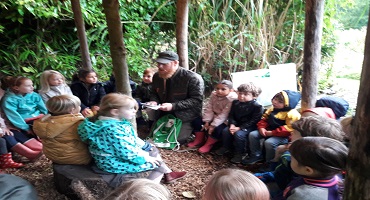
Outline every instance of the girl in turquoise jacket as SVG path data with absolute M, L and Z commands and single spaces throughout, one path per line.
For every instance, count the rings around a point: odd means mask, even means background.
M 136 116 L 137 104 L 133 98 L 122 94 L 114 93 L 110 93 L 102 98 L 99 111 L 96 116 L 84 120 L 78 127 L 78 132 L 82 140 L 88 144 L 90 152 L 98 168 L 103 171 L 114 174 L 132 174 L 146 171 L 153 170 L 149 175 L 148 179 L 159 182 L 165 174 L 165 183 L 170 183 L 184 176 L 187 172 L 174 172 L 166 166 L 160 156 L 151 144 L 140 139 L 136 134 L 131 123 L 128 120 L 132 119 Z

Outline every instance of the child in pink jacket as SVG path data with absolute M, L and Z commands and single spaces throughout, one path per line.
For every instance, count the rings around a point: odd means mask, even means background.
M 188 144 L 188 147 L 197 147 L 201 146 L 198 150 L 201 153 L 205 153 L 209 152 L 212 147 L 218 140 L 222 138 L 222 130 L 227 127 L 226 121 L 228 117 L 230 111 L 231 105 L 233 100 L 237 99 L 237 94 L 233 90 L 233 85 L 231 81 L 227 80 L 221 80 L 216 86 L 215 91 L 213 91 L 208 102 L 205 107 L 202 118 L 204 125 L 202 131 L 198 132 L 194 132 L 196 137 L 194 141 Z M 205 142 L 206 141 L 204 145 L 200 146 Z

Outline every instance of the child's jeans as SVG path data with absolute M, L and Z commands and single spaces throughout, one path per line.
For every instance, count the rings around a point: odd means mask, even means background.
M 223 130 L 222 135 L 222 139 L 223 147 L 228 148 L 226 149 L 231 149 L 234 140 L 234 153 L 237 154 L 243 154 L 247 152 L 246 149 L 247 143 L 248 145 L 248 137 L 249 131 L 246 131 L 240 130 L 234 133 L 234 135 L 231 134 L 229 130 L 229 127 L 227 127 Z
M 250 132 L 249 137 L 249 142 L 251 153 L 251 157 L 262 157 L 262 150 L 260 140 L 264 138 L 265 138 L 264 144 L 266 152 L 266 156 L 265 158 L 267 162 L 268 162 L 274 158 L 275 154 L 275 149 L 280 145 L 289 143 L 288 142 L 288 138 L 286 137 L 274 137 L 276 136 L 266 138 L 261 135 L 260 135 L 258 130 Z

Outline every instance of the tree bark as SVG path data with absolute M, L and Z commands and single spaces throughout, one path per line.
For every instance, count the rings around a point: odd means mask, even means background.
M 321 56 L 321 46 L 322 30 L 323 18 L 324 6 L 325 0 L 307 0 L 306 3 L 305 26 L 305 32 L 304 55 L 304 60 L 302 80 L 302 97 L 301 110 L 303 111 L 309 108 L 315 107 L 317 93 L 318 83 L 318 73 L 320 64 Z
M 176 40 L 177 52 L 179 56 L 179 62 L 180 66 L 185 67 L 183 68 L 189 69 L 188 54 L 188 0 L 178 0 L 176 6 L 177 6 L 176 23 Z
M 103 0 L 104 14 L 105 12 L 108 28 L 109 37 L 110 45 L 110 49 L 113 65 L 113 70 L 116 80 L 116 88 L 118 92 L 131 96 L 131 89 L 129 83 L 128 67 L 127 65 L 126 58 L 127 52 L 124 44 L 123 37 L 122 25 L 119 13 L 119 0 Z
M 344 199 L 349 200 L 370 200 L 370 175 L 369 171 L 370 161 L 370 88 L 369 82 L 367 78 L 370 77 L 370 15 L 369 18 L 365 43 L 364 58 L 360 83 L 359 93 L 357 101 L 356 116 L 355 116 L 352 135 L 350 143 L 351 148 L 350 148 L 347 167 L 347 176 L 345 182 L 345 188 Z
M 76 25 L 78 38 L 79 39 L 81 54 L 83 68 L 86 69 L 90 70 L 92 69 L 92 65 L 90 56 L 89 51 L 86 34 L 84 22 L 82 15 L 80 4 L 80 1 L 78 0 L 71 0 L 72 9 L 74 16 L 74 20 Z

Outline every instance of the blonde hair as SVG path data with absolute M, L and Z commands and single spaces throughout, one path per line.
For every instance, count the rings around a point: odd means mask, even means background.
M 41 87 L 39 91 L 41 93 L 45 93 L 49 91 L 50 90 L 49 79 L 52 75 L 57 75 L 61 76 L 64 82 L 65 85 L 65 78 L 60 72 L 53 70 L 47 70 L 43 72 L 40 77 L 40 85 Z
M 351 117 L 346 117 L 342 119 L 341 119 L 340 123 L 342 127 L 342 129 L 345 134 L 345 140 L 346 140 L 350 141 L 353 134 L 353 124 L 354 116 L 349 116 Z
M 121 186 L 116 189 L 106 197 L 105 196 L 104 200 L 122 200 L 120 199 L 129 200 L 143 200 L 141 199 L 150 200 L 169 200 L 171 199 L 171 195 L 168 189 L 162 185 L 154 182 L 148 179 L 142 179 L 134 179 L 128 182 Z
M 46 102 L 46 106 L 49 111 L 52 115 L 60 115 L 67 114 L 71 113 L 73 109 L 78 109 L 81 104 L 81 102 L 79 98 L 75 96 L 71 95 L 61 95 L 59 96 L 55 96 L 51 98 Z
M 92 123 L 93 122 L 98 119 L 99 116 L 106 116 L 110 117 L 111 115 L 110 111 L 113 109 L 117 109 L 123 107 L 128 107 L 133 104 L 134 104 L 136 110 L 138 110 L 138 106 L 137 101 L 133 98 L 127 95 L 118 93 L 109 93 L 102 98 L 99 107 L 100 108 L 98 112 L 95 116 L 91 118 Z
M 202 199 L 205 200 L 269 200 L 270 198 L 269 192 L 265 184 L 251 173 L 238 169 L 232 169 L 224 169 L 219 171 L 214 174 L 206 185 L 204 194 Z

